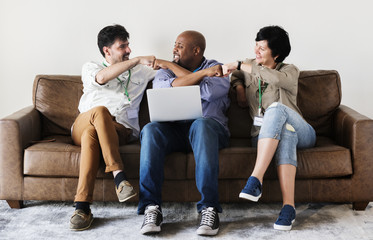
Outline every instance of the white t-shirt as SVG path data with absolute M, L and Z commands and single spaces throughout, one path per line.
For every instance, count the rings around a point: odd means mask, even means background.
M 117 122 L 133 130 L 133 137 L 138 138 L 140 129 L 138 119 L 138 114 L 140 103 L 147 85 L 149 81 L 153 80 L 155 75 L 156 71 L 149 67 L 140 64 L 131 69 L 131 75 L 127 90 L 129 95 L 130 101 L 125 94 L 125 86 L 127 86 L 129 71 L 127 71 L 118 76 L 122 83 L 116 78 L 103 85 L 98 84 L 95 80 L 97 73 L 105 67 L 104 64 L 107 66 L 111 65 L 104 60 L 102 63 L 92 62 L 85 63 L 82 68 L 83 95 L 80 100 L 78 109 L 82 113 L 98 106 L 105 106 L 116 119 Z

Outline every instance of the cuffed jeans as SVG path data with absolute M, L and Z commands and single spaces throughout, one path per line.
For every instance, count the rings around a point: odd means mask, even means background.
M 296 149 L 309 148 L 314 146 L 316 141 L 316 135 L 313 127 L 309 124 L 295 111 L 281 103 L 275 102 L 266 109 L 263 120 L 258 139 L 269 138 L 280 140 L 274 157 L 277 165 L 286 164 L 297 166 L 297 156 Z M 255 147 L 255 142 L 252 143 Z
M 164 164 L 165 156 L 172 152 L 189 152 L 193 151 L 196 164 L 195 171 L 195 176 L 197 188 L 201 195 L 201 199 L 197 204 L 197 209 L 200 213 L 204 207 L 215 207 L 219 213 L 222 209 L 219 203 L 218 188 L 219 158 L 219 149 L 223 148 L 228 146 L 229 139 L 229 135 L 221 124 L 213 119 L 209 118 L 201 118 L 191 121 L 161 122 L 152 122 L 147 124 L 142 130 L 140 136 L 141 142 L 140 165 L 140 181 L 139 185 L 140 191 L 140 197 L 138 209 L 138 214 L 143 214 L 147 205 L 159 205 L 161 208 L 162 198 L 161 194 L 164 177 Z
M 122 125 L 116 122 L 106 107 L 100 106 L 83 113 L 79 114 L 73 125 L 72 138 L 75 145 L 81 146 L 81 152 L 79 178 L 76 196 L 74 202 L 92 202 L 95 182 L 100 163 L 101 155 L 102 154 L 106 167 L 105 172 L 111 172 L 117 170 L 123 170 L 123 163 L 120 156 L 119 149 L 119 142 L 118 135 L 121 136 L 121 140 L 125 140 L 132 131 L 126 128 Z

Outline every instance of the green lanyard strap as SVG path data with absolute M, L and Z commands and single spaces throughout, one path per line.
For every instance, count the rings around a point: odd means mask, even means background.
M 120 82 L 121 86 L 122 87 L 123 87 L 125 91 L 125 95 L 127 96 L 129 102 L 130 101 L 131 101 L 129 96 L 128 89 L 127 91 L 130 80 L 131 76 L 131 69 L 128 70 L 129 74 L 126 85 L 124 87 L 124 82 L 117 77 L 115 78 Z M 106 67 L 108 66 L 104 63 L 102 64 Z
M 262 90 L 261 81 L 262 81 L 261 78 L 258 78 L 259 90 L 259 102 L 258 115 L 262 115 L 262 96 L 264 92 L 268 85 L 268 83 L 264 83 L 263 88 Z M 276 67 L 276 71 L 277 69 L 279 72 L 280 68 L 285 64 L 282 63 L 282 61 L 278 67 Z
M 262 108 L 262 97 L 263 93 L 267 87 L 268 85 L 268 83 L 265 83 L 262 90 L 261 81 L 261 80 L 259 77 L 258 81 L 259 87 L 259 101 L 258 114 L 259 116 L 263 113 L 261 112 Z

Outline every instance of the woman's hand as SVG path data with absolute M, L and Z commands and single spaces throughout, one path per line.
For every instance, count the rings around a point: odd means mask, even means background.
M 237 61 L 238 62 L 234 62 L 226 64 L 222 65 L 223 71 L 224 76 L 229 74 L 231 73 L 238 68 L 239 62 Z M 251 73 L 252 71 L 252 65 L 249 63 L 247 63 L 241 62 L 240 66 L 240 70 L 244 71 L 248 73 Z
M 224 77 L 225 76 L 229 74 L 235 70 L 237 69 L 238 63 L 239 62 L 233 62 L 231 63 L 230 63 L 222 65 L 223 73 Z

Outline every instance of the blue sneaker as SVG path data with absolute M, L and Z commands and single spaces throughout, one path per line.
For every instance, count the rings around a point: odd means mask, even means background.
M 274 229 L 279 230 L 283 230 L 287 231 L 291 230 L 293 224 L 295 220 L 296 212 L 294 208 L 290 205 L 284 205 L 282 209 L 278 218 L 274 224 Z
M 262 193 L 262 186 L 260 182 L 256 177 L 252 176 L 250 176 L 247 181 L 246 185 L 239 195 L 239 198 L 241 198 L 257 202 L 260 197 L 261 197 Z

